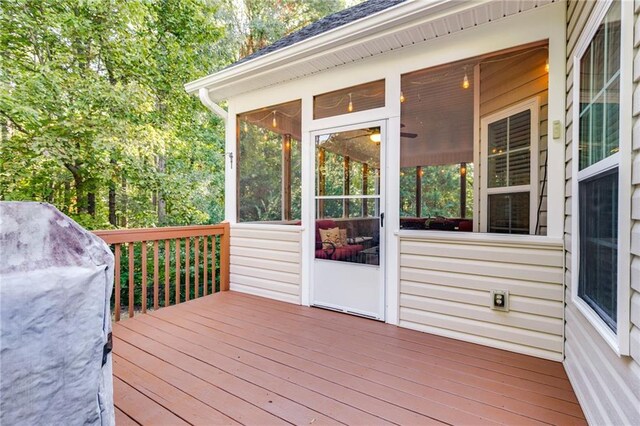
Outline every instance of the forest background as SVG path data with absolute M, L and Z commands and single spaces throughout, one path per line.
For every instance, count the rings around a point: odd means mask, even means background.
M 215 223 L 223 220 L 224 174 L 224 129 L 222 121 L 184 91 L 183 84 L 220 69 L 315 20 L 359 2 L 352 0 L 0 0 L 0 200 L 28 200 L 49 202 L 89 229 L 124 228 Z

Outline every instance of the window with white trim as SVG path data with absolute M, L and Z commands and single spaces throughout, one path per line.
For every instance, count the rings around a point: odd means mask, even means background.
M 536 215 L 538 184 L 537 162 L 538 142 L 537 128 L 538 124 L 538 99 L 532 99 L 482 119 L 482 136 L 481 140 L 483 184 L 481 188 L 481 196 L 486 213 L 482 220 L 482 228 L 483 232 L 518 234 L 535 234 L 537 215 Z
M 578 236 L 579 248 L 577 294 L 602 320 L 613 332 L 617 332 L 618 260 L 619 183 L 620 147 L 620 82 L 621 10 L 620 3 L 616 1 L 610 7 L 597 29 L 587 48 L 579 59 L 578 171 L 577 175 L 578 187 Z

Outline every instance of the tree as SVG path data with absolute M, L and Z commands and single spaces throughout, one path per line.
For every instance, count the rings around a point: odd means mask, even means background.
M 89 228 L 116 226 L 132 227 L 217 222 L 223 218 L 224 134 L 222 122 L 202 106 L 198 99 L 185 94 L 183 84 L 216 70 L 293 30 L 342 6 L 342 1 L 247 0 L 243 2 L 205 0 L 0 0 L 0 122 L 2 141 L 0 148 L 0 200 L 34 200 L 51 202 Z

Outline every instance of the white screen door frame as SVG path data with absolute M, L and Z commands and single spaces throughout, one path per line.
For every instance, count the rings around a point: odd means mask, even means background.
M 386 186 L 386 154 L 387 126 L 386 119 L 344 126 L 334 127 L 310 132 L 311 171 L 305 183 L 311 188 L 307 202 L 309 207 L 311 222 L 309 228 L 311 234 L 309 255 L 307 259 L 310 264 L 310 305 L 385 321 L 385 315 L 385 227 L 389 226 L 384 216 L 386 204 L 385 196 Z M 315 229 L 317 198 L 330 199 L 330 197 L 317 197 L 316 188 L 316 174 L 318 163 L 316 148 L 316 138 L 325 135 L 379 127 L 381 137 L 379 148 L 380 161 L 379 170 L 379 198 L 377 215 L 379 228 L 378 265 L 363 264 L 323 259 L 316 259 L 316 246 Z M 347 196 L 355 198 L 359 196 Z

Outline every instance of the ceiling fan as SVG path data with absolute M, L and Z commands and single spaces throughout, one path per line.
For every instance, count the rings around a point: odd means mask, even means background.
M 358 139 L 364 136 L 368 136 L 370 140 L 376 143 L 380 143 L 380 129 L 377 127 L 373 128 L 363 129 L 365 132 L 364 134 L 351 137 L 346 140 Z M 403 138 L 407 138 L 412 139 L 417 137 L 418 135 L 415 133 L 401 132 L 400 135 Z M 405 127 L 405 125 L 401 123 L 401 128 Z
M 378 143 L 380 142 L 380 133 L 379 128 L 371 128 L 367 130 L 370 139 L 375 142 Z M 400 135 L 403 138 L 407 138 L 412 139 L 417 137 L 418 135 L 415 133 L 401 132 Z M 401 123 L 401 128 L 405 127 L 405 125 Z
M 412 139 L 417 137 L 418 136 L 416 133 L 412 133 L 402 132 L 400 134 L 401 137 L 406 138 Z M 405 124 L 401 123 L 401 128 L 407 127 L 405 125 Z

